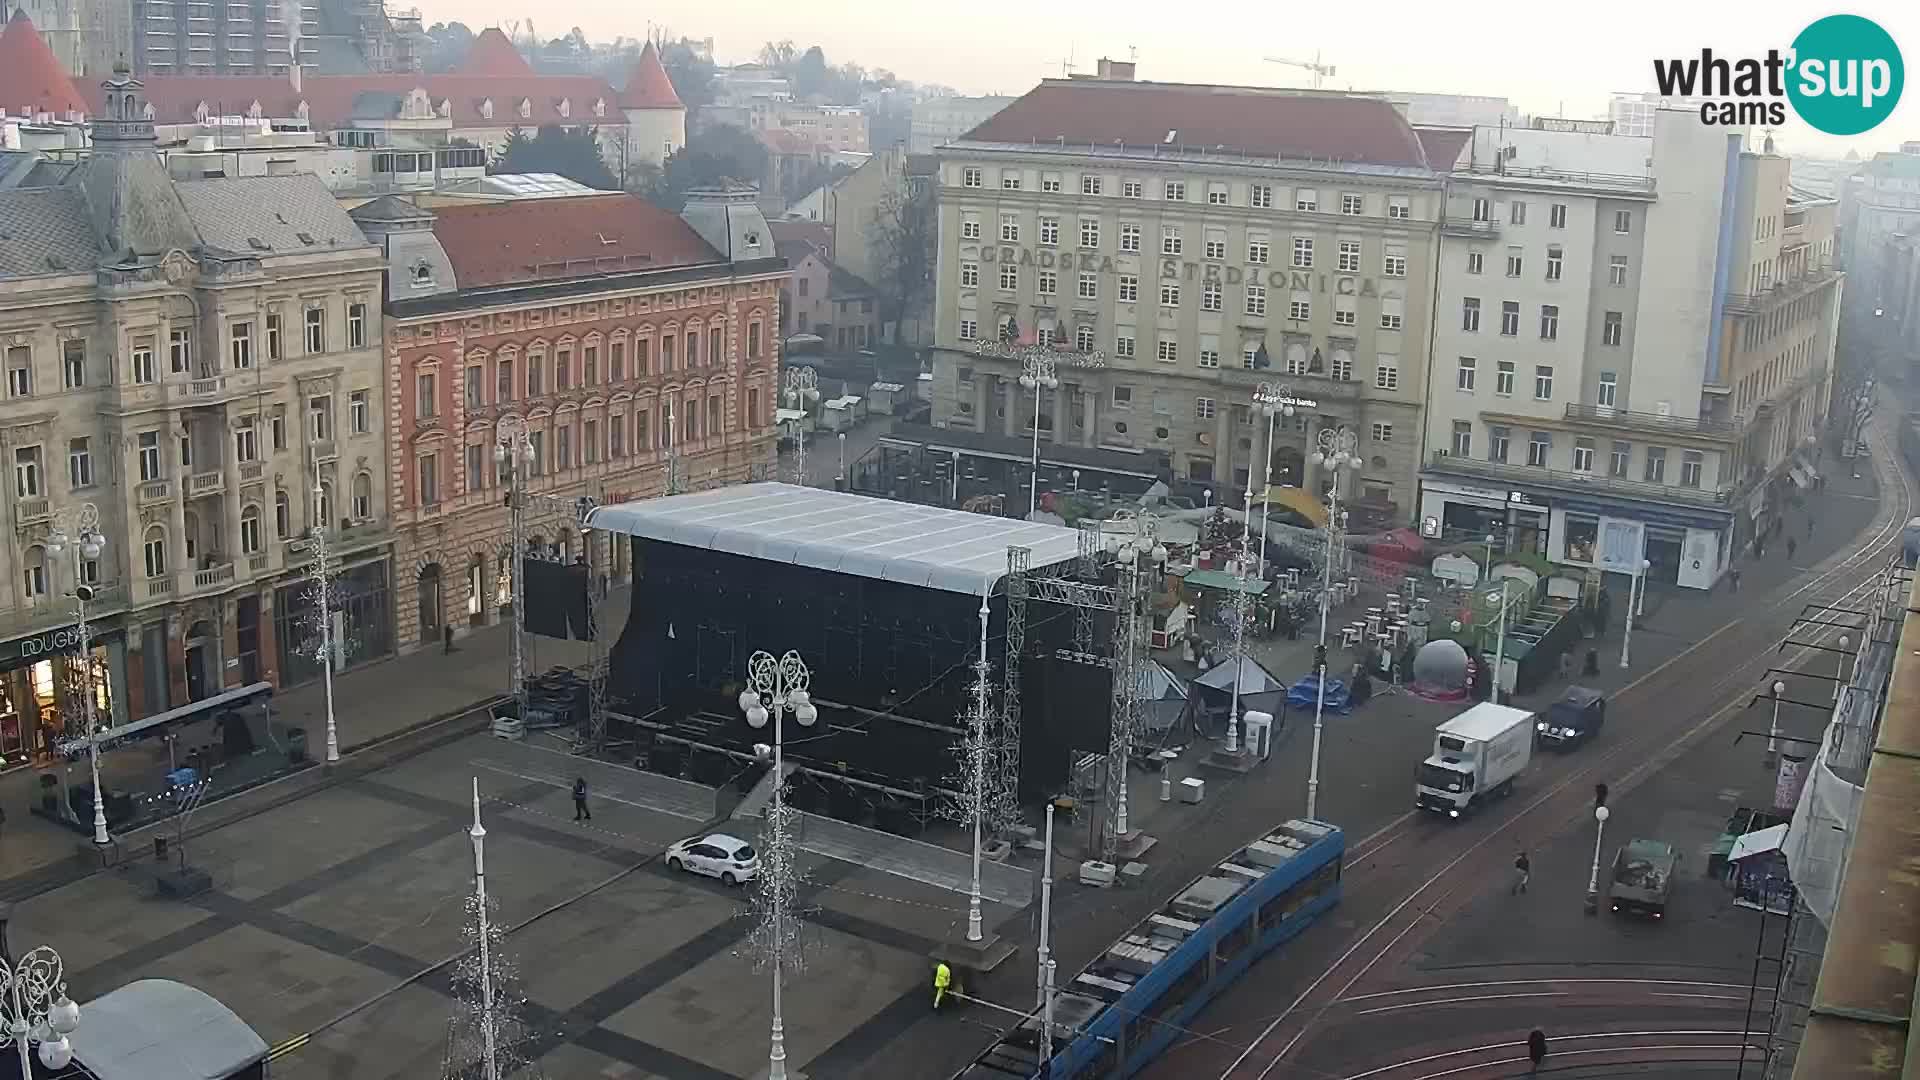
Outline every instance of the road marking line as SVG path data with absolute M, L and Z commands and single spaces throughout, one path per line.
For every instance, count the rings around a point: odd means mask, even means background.
M 1747 989 L 1747 985 L 1704 981 L 1615 978 L 1561 978 L 1544 977 L 1535 979 L 1492 980 L 1486 981 L 1430 985 L 1357 995 L 1340 999 L 1347 1003 L 1442 990 L 1469 989 L 1502 986 L 1554 984 L 1587 985 L 1656 985 L 1735 989 Z
M 1428 1055 L 1380 1067 L 1344 1078 L 1344 1080 L 1362 1080 L 1397 1069 L 1429 1063 L 1463 1055 L 1501 1050 L 1510 1047 L 1524 1046 L 1524 1042 L 1514 1041 L 1486 1045 Z M 1748 1033 L 1717 1030 L 1668 1030 L 1652 1031 L 1609 1032 L 1553 1036 L 1553 1041 L 1558 1043 L 1597 1039 L 1684 1036 L 1743 1036 Z M 1614 1052 L 1620 1049 L 1664 1049 L 1669 1047 L 1625 1047 L 1593 1052 Z M 1563 1051 L 1559 1056 L 1568 1056 L 1581 1051 Z M 1475 1067 L 1487 1067 L 1495 1063 L 1486 1063 Z

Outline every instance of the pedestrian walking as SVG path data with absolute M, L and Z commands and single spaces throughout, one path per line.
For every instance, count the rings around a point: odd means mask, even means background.
M 1529 1059 L 1531 1063 L 1530 1071 L 1537 1072 L 1547 1055 L 1547 1041 L 1544 1032 L 1539 1029 L 1535 1029 L 1529 1033 L 1527 1041 Z
M 574 822 L 591 821 L 591 814 L 588 804 L 588 785 L 585 777 L 577 777 L 572 789 L 572 797 L 575 811 Z
M 1786 548 L 1789 561 L 1793 560 L 1795 556 L 1797 548 L 1797 542 L 1794 538 L 1790 537 L 1786 540 Z
M 1741 570 L 1733 567 L 1730 571 L 1730 588 L 1732 593 L 1738 593 L 1740 589 L 1741 577 Z
M 1806 535 L 1810 540 L 1814 533 L 1816 520 L 1810 515 L 1806 523 Z
M 450 622 L 443 627 L 443 655 L 449 655 L 453 652 L 454 631 Z
M 943 962 L 936 962 L 933 984 L 934 990 L 933 1007 L 935 1011 L 939 1010 L 952 982 L 952 976 L 951 969 Z
M 1526 894 L 1530 878 L 1530 860 L 1525 851 L 1521 850 L 1517 854 L 1513 864 L 1515 871 L 1515 879 L 1510 891 L 1510 895 Z

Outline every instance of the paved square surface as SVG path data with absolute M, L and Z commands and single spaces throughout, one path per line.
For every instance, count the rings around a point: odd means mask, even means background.
M 227 1004 L 283 1053 L 272 1064 L 275 1076 L 410 1080 L 439 1075 L 451 1009 L 447 963 L 464 949 L 463 914 L 471 885 L 471 790 L 481 784 L 490 894 L 513 931 L 506 946 L 529 999 L 526 1016 L 547 1076 L 688 1080 L 748 1079 L 766 1067 L 771 981 L 746 952 L 753 919 L 749 892 L 669 870 L 655 858 L 667 844 L 696 832 L 713 814 L 713 791 L 478 734 L 218 828 L 190 844 L 188 858 L 214 873 L 214 890 L 185 902 L 157 897 L 151 861 L 85 879 L 26 900 L 16 910 L 15 940 L 52 943 L 67 960 L 75 997 L 83 1001 L 139 977 L 168 977 L 202 988 Z M 897 1035 L 927 1007 L 917 996 L 930 979 L 929 949 L 965 930 L 966 898 L 943 885 L 964 862 L 956 853 L 851 829 L 827 847 L 872 853 L 857 863 L 812 852 L 803 856 L 807 951 L 803 970 L 788 974 L 785 1012 L 790 1060 L 798 1069 L 828 1050 L 853 1061 Z M 593 820 L 573 822 L 570 787 L 584 773 L 592 787 Z M 998 891 L 1009 898 L 1028 890 L 1022 873 L 999 868 Z M 987 903 L 988 926 L 1019 916 L 1019 906 Z M 759 821 L 745 818 L 719 827 L 757 838 Z

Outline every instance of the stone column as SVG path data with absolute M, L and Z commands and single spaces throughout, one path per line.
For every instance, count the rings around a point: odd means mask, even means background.
M 1086 389 L 1082 393 L 1085 422 L 1083 438 L 1083 445 L 1090 448 L 1097 447 L 1099 442 L 1099 409 L 1100 391 L 1096 389 Z
M 1017 375 L 1010 375 L 1003 382 L 1002 390 L 1003 408 L 1003 433 L 1009 437 L 1018 437 L 1021 429 L 1018 414 L 1020 407 L 1020 386 Z
M 1067 384 L 1063 383 L 1052 392 L 1051 413 L 1054 422 L 1049 442 L 1058 445 L 1066 441 L 1065 429 L 1070 425 L 1073 405 L 1072 398 L 1077 396 L 1077 391 L 1069 391 Z
M 1232 465 L 1235 447 L 1235 426 L 1232 421 L 1233 403 L 1227 400 L 1218 400 L 1216 404 L 1215 421 L 1215 438 L 1216 452 L 1214 456 L 1213 479 L 1207 486 L 1211 487 L 1219 497 L 1225 487 L 1233 484 Z M 1250 474 L 1251 482 L 1257 487 L 1260 479 Z
M 166 424 L 162 439 L 161 453 L 163 461 L 170 456 L 174 458 L 171 474 L 174 490 L 170 505 L 170 533 L 165 547 L 169 572 L 193 569 L 187 557 L 187 533 L 185 519 L 187 492 L 190 482 L 190 468 L 178 460 L 180 420 L 178 411 L 169 410 L 166 415 Z M 144 574 L 144 546 L 140 566 Z M 139 541 L 144 545 L 144 536 Z
M 241 482 L 236 443 L 236 436 L 229 417 L 220 433 L 222 444 L 219 451 L 225 491 L 222 497 L 224 538 L 220 549 L 228 559 L 237 561 L 242 556 L 243 550 L 240 540 L 241 504 Z
M 977 430 L 984 433 L 991 431 L 991 422 L 987 416 L 990 406 L 986 377 L 984 372 L 976 375 L 973 385 L 974 416 Z

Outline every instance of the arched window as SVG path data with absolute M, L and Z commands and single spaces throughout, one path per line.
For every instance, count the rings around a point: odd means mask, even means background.
M 23 585 L 25 596 L 31 600 L 43 597 L 47 594 L 47 579 L 46 552 L 44 547 L 37 545 L 28 548 L 23 561 Z
M 262 550 L 263 544 L 261 514 L 260 508 L 256 505 L 249 505 L 243 508 L 240 521 L 240 537 L 242 552 L 249 555 L 259 554 Z
M 282 540 L 292 537 L 292 528 L 290 504 L 290 498 L 285 490 L 276 490 L 274 498 L 275 512 L 276 536 Z
M 157 524 L 152 526 L 146 531 L 143 544 L 144 565 L 147 578 L 159 578 L 167 573 L 166 533 L 163 527 Z
M 486 570 L 484 555 L 476 553 L 471 558 L 468 574 L 468 589 L 467 612 L 470 620 L 477 623 L 484 618 L 484 598 L 486 590 L 485 578 Z
M 429 643 L 439 636 L 442 619 L 443 598 L 441 567 L 436 561 L 420 567 L 417 580 L 417 598 L 420 639 L 422 643 Z
M 323 480 L 319 485 L 316 501 L 317 515 L 316 526 L 325 526 L 334 519 L 334 504 L 331 483 Z
M 370 473 L 363 471 L 354 476 L 352 492 L 352 517 L 357 521 L 371 520 L 373 516 L 372 507 L 372 483 Z

